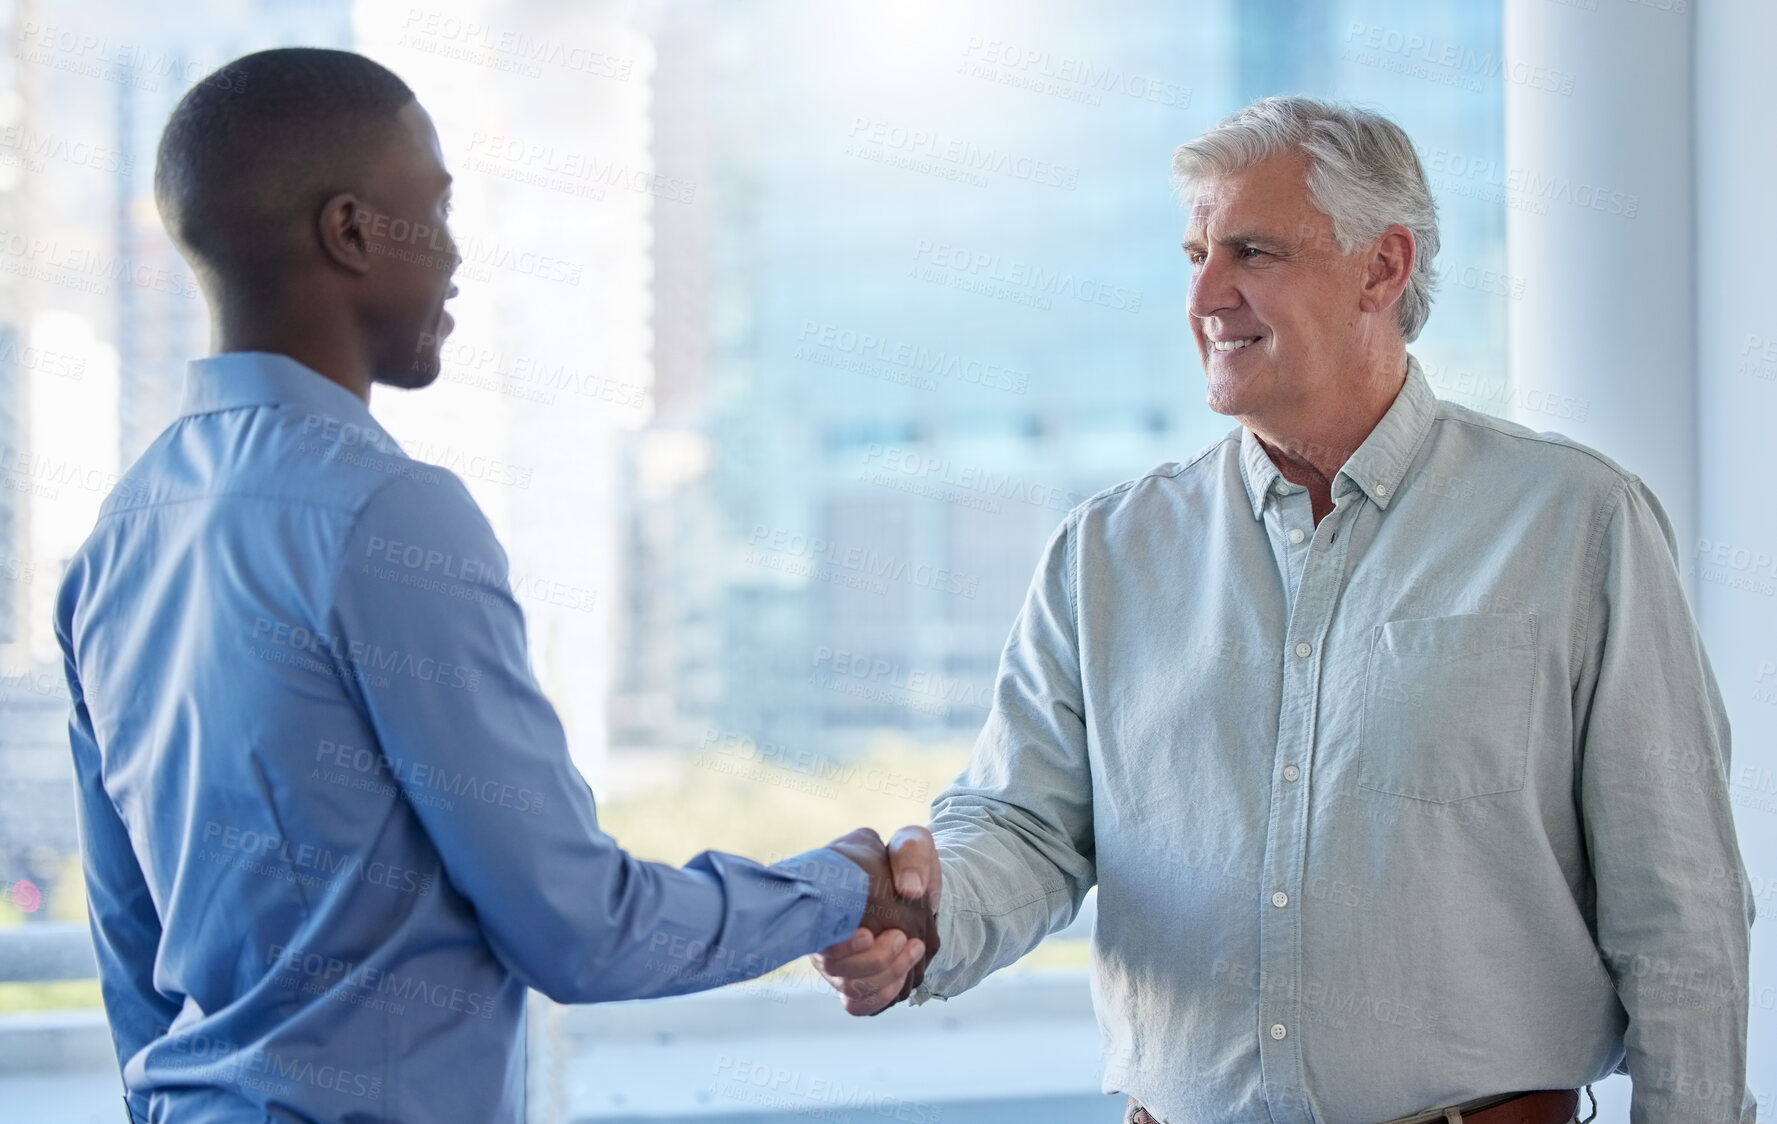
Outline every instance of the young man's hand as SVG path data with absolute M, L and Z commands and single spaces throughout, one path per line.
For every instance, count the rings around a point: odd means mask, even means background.
M 812 957 L 816 970 L 840 993 L 847 1013 L 872 1016 L 906 998 L 918 987 L 938 947 L 937 912 L 942 879 L 935 844 L 927 828 L 911 826 L 900 829 L 886 846 L 874 829 L 861 828 L 828 845 L 864 869 L 869 879 L 868 902 L 860 928 L 849 939 L 826 948 Z

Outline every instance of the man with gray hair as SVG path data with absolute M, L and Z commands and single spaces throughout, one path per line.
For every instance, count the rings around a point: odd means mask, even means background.
M 941 945 L 912 1001 L 957 995 L 1070 921 L 1090 887 L 1099 887 L 1092 970 L 1109 1090 L 1127 1092 L 1132 1122 L 1318 1124 L 1466 1120 L 1480 1124 L 1561 1124 L 1578 1118 L 1579 1088 L 1620 1070 L 1633 1078 L 1632 1121 L 1752 1121 L 1745 1081 L 1750 905 L 1726 788 L 1730 730 L 1681 586 L 1671 526 L 1644 482 L 1594 450 L 1437 400 L 1407 347 L 1427 319 L 1438 239 L 1434 205 L 1409 138 L 1383 116 L 1304 98 L 1269 98 L 1238 112 L 1176 153 L 1192 276 L 1188 307 L 1213 409 L 1242 423 L 1211 448 L 1094 496 L 1071 512 L 1050 541 L 1003 655 L 993 707 L 966 771 L 934 803 L 931 828 L 904 828 L 889 845 L 900 890 L 937 900 Z M 853 1013 L 875 1012 L 897 996 L 906 974 L 883 942 L 830 948 L 815 959 Z

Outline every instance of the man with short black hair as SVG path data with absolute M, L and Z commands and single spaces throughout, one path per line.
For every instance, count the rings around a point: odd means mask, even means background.
M 927 954 L 929 911 L 894 897 L 879 839 L 866 828 L 773 867 L 710 851 L 680 869 L 632 859 L 599 829 L 590 792 L 570 761 L 559 722 L 529 671 L 522 614 L 509 589 L 507 559 L 481 512 L 452 473 L 409 459 L 367 410 L 373 384 L 423 388 L 436 378 L 458 256 L 447 225 L 450 183 L 431 122 L 403 82 L 373 61 L 346 52 L 300 48 L 247 55 L 186 94 L 166 128 L 154 178 L 161 214 L 209 298 L 216 355 L 190 365 L 182 411 L 108 496 L 93 533 L 71 563 L 57 606 L 57 633 L 74 702 L 70 723 L 87 890 L 102 991 L 134 1121 L 519 1122 L 524 1092 L 523 1010 L 527 986 L 567 1003 L 672 995 L 752 977 L 821 946 L 884 931 L 915 979 Z

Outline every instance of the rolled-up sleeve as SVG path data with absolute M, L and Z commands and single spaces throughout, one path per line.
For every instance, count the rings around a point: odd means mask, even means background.
M 1624 1067 L 1633 1079 L 1632 1123 L 1753 1120 L 1753 1100 L 1743 1084 L 1746 1067 L 1751 898 L 1739 853 L 1727 787 L 1730 745 L 1725 709 L 1680 583 L 1674 535 L 1656 499 L 1639 480 L 1629 480 L 1607 512 L 1593 548 L 1594 595 L 1580 655 L 1581 679 L 1575 697 L 1580 803 L 1596 886 L 1597 943 L 1628 1018 Z
M 934 801 L 931 827 L 938 845 L 944 883 L 940 911 L 940 950 L 913 1001 L 955 995 L 1024 955 L 1050 933 L 1071 921 L 1095 879 L 1091 786 L 1077 628 L 1073 522 L 1071 518 L 1052 535 L 1002 656 L 992 707 L 966 770 Z
M 570 760 L 562 727 L 529 671 L 523 615 L 508 586 L 507 558 L 480 511 L 455 477 L 441 474 L 429 481 L 401 476 L 381 487 L 354 523 L 333 597 L 332 654 L 359 697 L 384 753 L 405 762 L 401 783 L 422 789 L 427 773 L 474 778 L 478 797 L 445 810 L 416 790 L 410 803 L 439 853 L 450 884 L 472 903 L 490 946 L 516 977 L 560 1002 L 588 1002 L 683 993 L 751 977 L 844 938 L 856 928 L 865 902 L 864 872 L 837 853 L 822 848 L 772 866 L 708 851 L 681 868 L 633 859 L 599 828 L 590 790 Z

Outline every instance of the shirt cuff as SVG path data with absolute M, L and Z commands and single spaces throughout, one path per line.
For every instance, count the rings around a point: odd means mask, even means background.
M 861 923 L 867 902 L 868 877 L 861 867 L 830 848 L 819 848 L 781 861 L 773 867 L 791 874 L 808 884 L 820 906 L 815 933 L 820 939 L 815 951 L 850 937 Z
M 951 994 L 937 992 L 936 988 L 944 973 L 962 966 L 958 954 L 960 947 L 956 933 L 956 920 L 955 897 L 941 896 L 936 922 L 939 939 L 939 951 L 929 965 L 920 985 L 908 998 L 909 1006 L 919 1006 L 932 999 L 947 1000 Z M 941 878 L 947 865 L 940 855 Z

